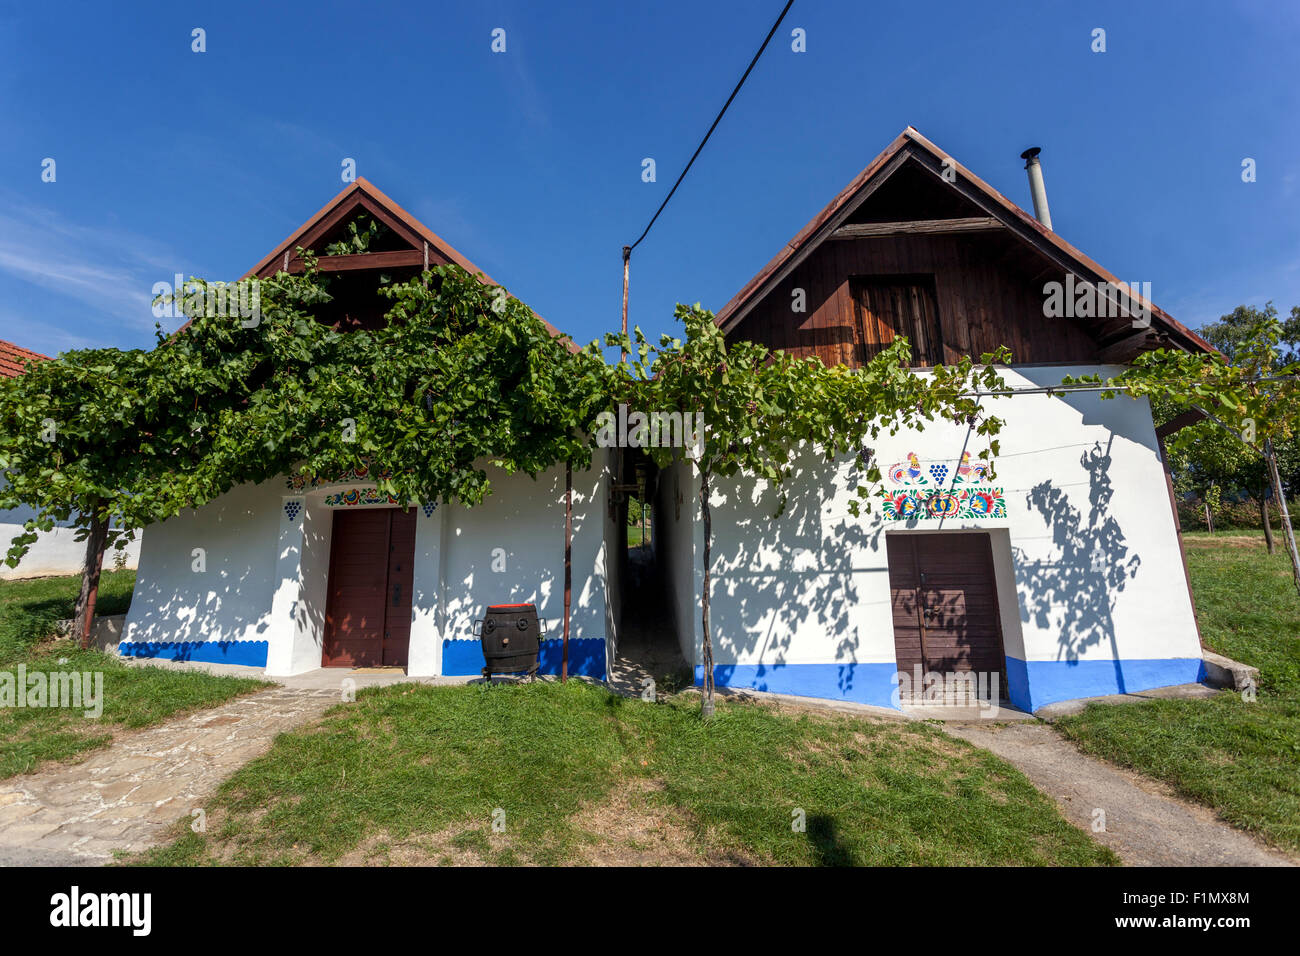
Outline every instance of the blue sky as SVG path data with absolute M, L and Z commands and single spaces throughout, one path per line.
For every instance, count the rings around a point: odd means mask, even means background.
M 0 336 L 46 354 L 90 345 L 150 346 L 150 288 L 176 272 L 227 280 L 241 275 L 339 190 L 342 158 L 543 315 L 583 343 L 619 325 L 621 246 L 635 238 L 662 199 L 778 12 L 779 0 L 612 3 L 2 3 L 0 17 Z M 782 29 L 632 264 L 631 321 L 654 333 L 672 330 L 672 304 L 698 301 L 716 310 L 908 123 L 1022 206 L 1030 204 L 1020 151 L 1039 144 L 1056 231 L 1127 281 L 1151 281 L 1154 301 L 1194 328 L 1241 303 L 1300 305 L 1300 87 L 1296 74 L 1300 5 L 1292 2 L 1169 2 L 879 3 L 797 0 Z M 642 158 L 657 160 L 658 182 L 641 182 Z M 207 53 L 191 53 L 192 28 L 206 29 Z M 1258 182 L 1240 181 L 1244 157 L 1257 160 Z M 1091 30 L 1106 29 L 1107 52 L 1091 53 Z M 506 53 L 491 53 L 491 30 L 506 29 Z M 40 181 L 45 156 L 57 161 L 57 182 Z M 791 51 L 790 30 L 807 33 L 807 53 Z

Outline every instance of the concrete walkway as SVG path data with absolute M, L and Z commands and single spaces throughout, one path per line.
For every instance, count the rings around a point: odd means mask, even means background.
M 1021 770 L 1038 789 L 1055 800 L 1066 818 L 1118 854 L 1126 864 L 1136 866 L 1295 866 L 1291 858 L 1218 820 L 1212 811 L 1177 797 L 1165 784 L 1086 756 L 1048 725 L 1040 723 L 986 724 L 947 724 L 943 730 L 998 755 Z M 1105 832 L 1093 832 L 1094 810 L 1104 810 Z

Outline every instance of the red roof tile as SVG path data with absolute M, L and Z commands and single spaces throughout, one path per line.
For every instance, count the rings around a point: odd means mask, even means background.
M 23 373 L 25 364 L 31 361 L 48 360 L 49 357 L 23 348 L 9 342 L 0 340 L 0 377 L 16 378 Z

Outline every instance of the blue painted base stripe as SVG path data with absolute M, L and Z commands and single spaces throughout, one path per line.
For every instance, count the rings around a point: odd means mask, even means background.
M 1047 661 L 1028 661 L 1006 657 L 1010 701 L 1018 707 L 1031 712 L 1049 704 L 1072 699 L 1128 693 L 1181 684 L 1202 682 L 1206 674 L 1202 658 Z
M 738 664 L 714 665 L 714 681 L 717 686 L 750 689 L 799 696 L 848 701 L 885 707 L 896 707 L 893 697 L 898 689 L 893 679 L 897 671 L 896 663 L 777 664 Z M 695 686 L 703 685 L 704 667 L 695 666 Z
M 269 646 L 267 641 L 221 642 L 122 642 L 118 648 L 120 656 L 140 658 L 156 658 L 178 661 L 195 661 L 265 667 L 267 659 Z
M 1026 661 L 1007 657 L 1007 693 L 1012 705 L 1031 712 L 1048 704 L 1071 699 L 1140 691 L 1204 680 L 1204 664 L 1200 658 L 1132 660 Z M 714 665 L 714 681 L 719 686 L 894 707 L 896 663 L 831 663 L 827 664 L 740 664 Z M 703 666 L 695 667 L 695 686 L 703 685 Z
M 586 638 L 569 640 L 569 675 L 604 680 L 606 675 L 606 652 L 604 638 Z M 446 676 L 479 675 L 486 663 L 479 640 L 443 640 L 442 674 Z M 559 675 L 562 661 L 563 649 L 561 639 L 542 639 L 540 649 L 538 674 Z

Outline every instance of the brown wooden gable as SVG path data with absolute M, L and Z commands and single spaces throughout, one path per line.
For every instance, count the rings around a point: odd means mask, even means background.
M 378 294 L 380 276 L 386 276 L 393 281 L 403 281 L 439 265 L 457 264 L 489 286 L 498 284 L 444 240 L 363 177 L 358 177 L 257 263 L 243 278 L 267 278 L 282 270 L 297 274 L 305 267 L 298 249 L 310 250 L 317 255 L 320 272 L 330 278 L 332 301 L 323 308 L 322 320 L 348 328 L 377 328 L 391 303 Z M 327 255 L 328 245 L 347 236 L 349 223 L 365 224 L 372 220 L 386 229 L 364 254 Z M 553 336 L 560 338 L 571 351 L 579 350 L 572 339 L 538 316 Z
M 321 257 L 320 266 L 323 272 L 334 273 L 357 270 L 423 269 L 427 260 L 429 267 L 455 263 L 474 273 L 481 271 L 365 179 L 359 177 L 274 249 L 249 272 L 247 277 L 268 277 L 283 269 L 291 273 L 302 272 L 303 263 L 298 253 L 299 248 L 312 250 Z M 328 244 L 345 235 L 348 224 L 360 219 L 372 219 L 389 229 L 384 246 L 365 254 L 328 256 L 325 251 Z
M 815 355 L 826 362 L 856 365 L 867 360 L 899 333 L 909 336 L 917 365 L 931 365 L 1008 346 L 1016 363 L 1084 363 L 1128 361 L 1140 351 L 1161 346 L 1213 351 L 1209 344 L 1151 303 L 1151 329 L 1135 329 L 1127 317 L 1087 319 L 1045 317 L 1043 284 L 1073 274 L 1077 281 L 1120 283 L 1118 279 L 1025 213 L 909 127 L 767 264 L 718 314 L 717 321 L 728 335 L 758 341 L 801 357 Z M 793 311 L 796 289 L 803 291 L 805 312 Z

